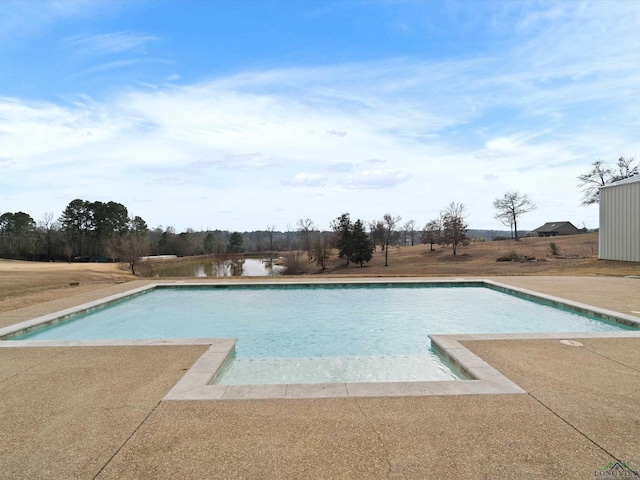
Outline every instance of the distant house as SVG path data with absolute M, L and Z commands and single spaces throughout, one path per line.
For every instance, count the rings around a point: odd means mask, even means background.
M 562 222 L 550 222 L 546 223 L 542 226 L 537 228 L 532 231 L 533 236 L 543 237 L 547 237 L 563 235 L 571 235 L 581 233 L 581 231 L 568 221 Z
M 640 174 L 600 188 L 599 195 L 599 215 L 600 219 L 599 238 L 599 259 L 640 262 Z

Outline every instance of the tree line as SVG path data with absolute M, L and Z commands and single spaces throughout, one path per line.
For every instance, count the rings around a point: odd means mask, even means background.
M 288 224 L 286 231 L 276 231 L 272 224 L 263 230 L 249 232 L 207 231 L 195 231 L 191 228 L 179 233 L 172 227 L 150 229 L 143 217 L 131 216 L 123 204 L 112 201 L 106 202 L 75 199 L 69 203 L 57 219 L 49 211 L 37 222 L 25 212 L 8 212 L 0 215 L 0 257 L 26 260 L 107 261 L 115 259 L 129 263 L 133 271 L 138 258 L 148 255 L 166 255 L 189 256 L 212 254 L 229 254 L 284 251 L 305 251 L 309 262 L 313 260 L 323 269 L 333 248 L 338 249 L 338 257 L 362 266 L 371 260 L 374 251 L 378 249 L 384 253 L 386 267 L 390 246 L 414 245 L 416 240 L 432 245 L 452 246 L 454 256 L 459 245 L 467 244 L 466 210 L 463 204 L 451 203 L 438 217 L 427 222 L 423 229 L 419 230 L 415 219 L 401 224 L 401 217 L 387 213 L 382 218 L 367 222 L 360 219 L 352 221 L 349 213 L 344 213 L 331 222 L 327 231 L 316 227 L 311 219 L 299 219 L 294 228 Z
M 468 243 L 467 213 L 464 204 L 452 202 L 435 218 L 429 219 L 421 230 L 413 219 L 400 225 L 401 217 L 386 213 L 382 218 L 367 222 L 360 219 L 353 221 L 348 213 L 344 213 L 331 222 L 329 231 L 317 228 L 311 219 L 300 219 L 294 227 L 287 225 L 286 231 L 276 231 L 274 225 L 268 225 L 266 229 L 249 232 L 230 232 L 221 230 L 197 231 L 190 229 L 180 233 L 170 226 L 150 229 L 143 218 L 130 215 L 127 208 L 120 203 L 112 201 L 106 202 L 75 199 L 69 203 L 58 218 L 48 211 L 38 222 L 25 212 L 7 212 L 0 215 L 0 257 L 4 258 L 49 261 L 55 260 L 80 261 L 96 261 L 119 260 L 128 262 L 134 272 L 135 263 L 144 255 L 166 255 L 189 256 L 193 255 L 287 251 L 306 252 L 308 262 L 314 260 L 323 269 L 333 248 L 337 249 L 339 258 L 362 266 L 371 260 L 374 251 L 379 247 L 384 254 L 387 266 L 389 248 L 395 246 L 414 245 L 416 239 L 434 249 L 434 245 L 451 246 L 455 256 L 459 246 Z M 577 178 L 584 194 L 583 205 L 598 203 L 598 192 L 601 187 L 640 174 L 640 167 L 634 158 L 620 157 L 614 166 L 599 160 L 593 162 L 591 170 Z M 495 218 L 508 227 L 512 238 L 519 239 L 518 224 L 520 217 L 536 208 L 534 202 L 525 194 L 513 190 L 494 200 Z
M 337 248 L 341 259 L 362 265 L 370 260 L 374 250 L 379 247 L 385 254 L 385 264 L 388 264 L 388 251 L 390 246 L 414 244 L 417 232 L 415 219 L 400 225 L 401 216 L 386 214 L 380 219 L 369 222 L 360 220 L 352 221 L 348 213 L 343 214 L 331 223 L 330 230 L 323 230 L 315 226 L 311 219 L 300 219 L 293 228 L 288 224 L 286 231 L 276 231 L 272 224 L 265 229 L 251 232 L 205 231 L 198 232 L 191 229 L 178 233 L 171 227 L 150 229 L 143 217 L 130 215 L 126 205 L 113 201 L 105 202 L 76 199 L 71 201 L 57 218 L 48 211 L 38 222 L 25 212 L 6 212 L 0 216 L 0 257 L 31 260 L 102 261 L 147 255 L 175 255 L 180 256 L 298 250 L 307 253 L 307 260 L 315 260 L 323 268 L 332 248 Z M 442 221 L 442 235 L 438 235 L 438 244 L 457 246 L 465 241 L 467 224 L 453 235 L 449 218 L 456 213 L 462 223 L 463 205 L 458 205 L 459 211 L 448 210 Z

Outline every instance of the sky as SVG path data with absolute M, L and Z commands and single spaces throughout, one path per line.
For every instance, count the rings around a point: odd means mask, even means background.
M 422 227 L 453 202 L 465 204 L 469 228 L 509 230 L 495 218 L 494 200 L 513 190 L 527 195 L 538 207 L 520 218 L 518 228 L 528 230 L 552 221 L 570 221 L 578 227 L 598 228 L 598 206 L 583 207 L 577 179 L 597 159 L 610 163 L 640 154 L 640 1 L 371 1 L 59 0 L 0 0 L 0 213 L 23 211 L 40 221 L 49 211 L 57 218 L 72 199 L 123 203 L 131 214 L 143 217 L 151 228 L 172 226 L 177 230 L 295 230 L 298 219 L 309 219 L 323 231 L 343 212 L 369 223 L 389 213 Z

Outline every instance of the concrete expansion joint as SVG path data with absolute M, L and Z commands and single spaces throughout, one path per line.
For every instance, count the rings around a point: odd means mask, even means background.
M 92 480 L 94 480 L 99 477 L 104 470 L 118 454 L 122 449 L 133 437 L 147 420 L 155 411 L 158 406 L 160 405 L 161 401 L 158 401 L 149 412 L 136 427 L 122 443 L 114 452 L 95 475 Z
M 387 467 L 387 471 L 386 478 L 389 479 L 391 478 L 392 468 L 389 452 L 385 443 L 381 437 L 379 432 L 373 423 L 362 409 L 360 403 L 356 398 L 355 403 L 358 409 L 375 434 L 377 439 L 383 450 L 385 454 L 385 460 Z
M 554 410 L 530 392 L 526 392 L 530 397 L 555 416 L 572 429 L 577 433 L 606 454 L 610 457 L 618 462 L 624 461 L 617 457 L 578 428 Z
M 615 363 L 633 371 L 638 372 L 640 373 L 640 369 L 632 367 L 632 366 L 622 363 L 616 360 L 601 353 L 586 347 L 583 347 L 584 349 L 605 359 Z
M 62 349 L 60 352 L 54 354 L 39 362 L 32 364 L 28 367 L 9 376 L 0 380 L 0 384 L 1 383 L 5 382 L 17 376 L 27 372 L 46 362 L 50 362 L 54 358 L 61 355 L 71 347 L 67 347 Z

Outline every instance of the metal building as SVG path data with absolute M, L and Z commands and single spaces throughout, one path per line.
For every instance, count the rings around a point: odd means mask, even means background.
M 599 195 L 599 258 L 603 259 L 640 262 L 640 174 L 600 188 Z

